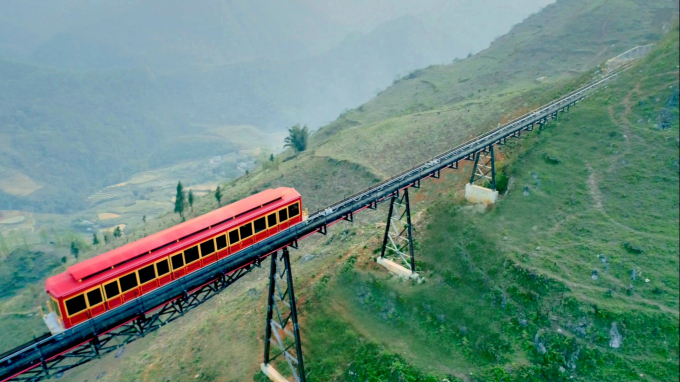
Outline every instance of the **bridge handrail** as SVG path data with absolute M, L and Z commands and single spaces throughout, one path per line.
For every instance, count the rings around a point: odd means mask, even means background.
M 630 67 L 630 64 L 622 67 L 617 71 L 607 75 L 600 79 L 591 82 L 557 99 L 539 107 L 495 129 L 471 139 L 445 152 L 385 180 L 375 185 L 373 185 L 339 201 L 310 216 L 306 222 L 312 222 L 336 210 L 351 201 L 356 201 L 360 200 L 372 191 L 384 189 L 395 181 L 402 179 L 406 176 L 426 169 L 446 158 L 472 146 L 479 142 L 515 127 L 518 125 L 523 125 L 531 120 L 534 123 L 543 118 L 548 111 L 554 111 L 556 105 L 558 110 L 568 99 L 570 101 L 579 96 L 584 94 L 616 76 Z M 540 115 L 540 118 L 529 118 Z

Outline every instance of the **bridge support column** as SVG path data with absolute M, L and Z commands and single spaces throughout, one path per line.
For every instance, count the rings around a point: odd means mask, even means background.
M 270 362 L 283 355 L 293 377 L 296 382 L 306 382 L 296 306 L 288 248 L 286 247 L 271 256 L 271 265 L 267 315 L 265 339 L 264 361 L 261 367 L 262 372 L 271 380 L 275 382 L 287 382 L 288 380 L 279 373 Z M 273 355 L 271 344 L 278 348 L 278 354 Z
M 410 208 L 408 188 L 405 188 L 401 197 L 398 196 L 398 192 L 392 195 L 388 214 L 381 255 L 377 260 L 378 263 L 386 268 L 391 272 L 401 276 L 412 278 L 418 278 L 416 271 L 413 242 L 413 237 Z M 405 266 L 388 259 L 386 256 L 397 256 Z
M 498 191 L 496 191 L 496 183 L 495 164 L 494 147 L 491 145 L 485 149 L 476 153 L 470 181 L 466 186 L 465 193 L 466 200 L 475 203 L 493 204 L 497 201 L 498 195 Z

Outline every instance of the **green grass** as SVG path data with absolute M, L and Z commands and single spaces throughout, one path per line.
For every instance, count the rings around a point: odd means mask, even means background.
M 330 320 L 344 309 L 353 327 L 392 351 L 408 354 L 405 360 L 439 376 L 449 373 L 468 380 L 491 381 L 548 381 L 565 380 L 600 381 L 676 380 L 678 376 L 678 196 L 677 102 L 670 107 L 675 123 L 666 131 L 655 129 L 652 122 L 678 86 L 678 45 L 677 33 L 662 43 L 657 51 L 610 86 L 547 127 L 540 135 L 534 134 L 505 150 L 505 171 L 512 179 L 512 188 L 499 204 L 484 214 L 472 214 L 445 196 L 428 205 L 424 225 L 417 233 L 419 265 L 428 282 L 416 286 L 372 270 L 370 265 L 337 275 L 327 289 L 324 308 L 307 314 Z M 615 322 L 624 340 L 620 348 L 609 347 L 611 325 Z M 315 343 L 311 349 L 327 347 L 332 340 L 328 337 L 325 344 Z M 538 351 L 537 341 L 545 346 L 545 355 Z M 369 259 L 360 256 L 357 263 L 370 264 Z M 637 279 L 631 280 L 631 270 L 637 270 Z M 593 270 L 598 272 L 597 281 L 592 278 Z M 321 350 L 316 357 L 327 359 Z
M 511 180 L 506 198 L 483 216 L 459 208 L 460 191 L 469 171 L 453 172 L 413 193 L 419 266 L 427 280 L 422 286 L 396 280 L 372 262 L 372 252 L 380 243 L 385 215 L 361 214 L 356 224 L 341 234 L 305 240 L 302 253 L 314 253 L 319 260 L 295 264 L 296 285 L 301 301 L 303 340 L 312 380 L 421 380 L 425 378 L 476 380 L 556 380 L 573 374 L 577 380 L 635 380 L 641 372 L 656 381 L 677 379 L 677 347 L 678 269 L 677 108 L 672 109 L 673 128 L 666 132 L 652 129 L 661 106 L 677 83 L 677 50 L 654 52 L 649 64 L 638 67 L 538 135 L 531 135 L 518 145 L 503 150 L 505 175 Z M 491 128 L 514 113 L 555 98 L 589 77 L 596 64 L 634 45 L 656 38 L 674 5 L 670 2 L 621 1 L 617 2 L 563 0 L 523 23 L 479 55 L 451 65 L 424 69 L 403 79 L 363 106 L 347 113 L 312 136 L 311 148 L 295 157 L 285 152 L 277 169 L 259 170 L 223 186 L 227 203 L 269 187 L 292 186 L 299 190 L 310 212 Z M 205 380 L 249 380 L 259 365 L 265 300 L 244 298 L 246 289 L 235 286 L 229 292 L 166 329 L 127 348 L 123 359 L 106 358 L 74 373 L 94 380 L 100 369 L 121 380 L 187 380 L 198 374 Z M 17 332 L 26 338 L 45 329 L 39 318 L 10 314 L 33 311 L 43 298 L 42 281 L 28 285 L 2 303 L 1 333 Z M 102 247 L 81 253 L 81 260 L 178 223 L 177 215 L 169 213 L 129 227 L 128 236 Z M 624 337 L 622 348 L 608 348 L 609 331 L 614 320 Z M 214 209 L 217 205 L 212 195 L 198 199 L 192 217 Z M 262 291 L 265 285 L 261 273 L 238 284 Z M 622 102 L 639 80 L 641 93 L 633 93 L 630 114 Z M 576 372 L 566 363 L 580 348 Z M 536 353 L 536 334 L 547 349 L 546 355 Z M 547 74 L 549 83 L 540 86 L 534 79 Z M 630 269 L 643 272 L 631 283 Z M 354 267 L 346 267 L 351 256 L 356 256 Z M 2 336 L 18 342 L 21 336 Z M 597 256 L 605 254 L 608 267 Z M 598 269 L 598 281 L 590 277 Z

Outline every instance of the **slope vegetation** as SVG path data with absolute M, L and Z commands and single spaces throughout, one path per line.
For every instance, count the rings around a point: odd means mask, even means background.
M 295 275 L 303 316 L 303 340 L 313 381 L 422 380 L 426 378 L 476 380 L 553 380 L 572 376 L 582 380 L 618 380 L 614 373 L 623 369 L 622 380 L 651 375 L 654 380 L 666 380 L 677 357 L 677 316 L 669 312 L 677 307 L 677 279 L 672 273 L 678 266 L 667 254 L 677 249 L 677 230 L 644 228 L 644 219 L 672 219 L 677 201 L 677 169 L 664 177 L 635 171 L 647 153 L 626 149 L 628 143 L 649 146 L 662 140 L 674 150 L 643 164 L 652 168 L 677 162 L 677 122 L 671 130 L 652 130 L 677 81 L 677 52 L 669 42 L 648 62 L 547 130 L 534 142 L 526 141 L 503 154 L 512 186 L 505 200 L 494 210 L 482 215 L 467 214 L 458 204 L 467 170 L 445 176 L 414 195 L 419 261 L 428 281 L 414 286 L 390 277 L 372 261 L 384 227 L 384 214 L 362 214 L 355 225 L 335 229 L 331 237 L 311 237 L 295 255 Z M 505 71 L 505 58 L 518 53 L 516 64 L 537 65 L 518 42 L 517 53 L 504 56 L 502 48 L 522 40 L 554 68 L 547 85 L 535 83 L 536 73 L 527 70 L 522 80 L 496 86 L 493 81 L 479 88 L 478 81 L 486 81 L 475 56 L 449 66 L 426 69 L 395 84 L 370 103 L 348 113 L 314 135 L 311 149 L 299 155 L 284 154 L 279 168 L 260 171 L 226 185 L 224 201 L 235 200 L 264 188 L 291 184 L 303 194 L 307 206 L 313 210 L 491 127 L 515 113 L 568 91 L 557 79 L 578 77 L 557 53 L 564 46 L 592 46 L 590 52 L 575 60 L 584 69 L 631 46 L 659 36 L 675 10 L 673 3 L 571 1 L 558 2 L 512 30 L 516 34 L 535 22 L 536 36 L 528 32 L 521 39 L 507 36 L 480 55 L 498 52 L 497 61 L 486 70 Z M 261 359 L 265 270 L 235 285 L 229 292 L 165 329 L 127 347 L 123 356 L 92 364 L 74 373 L 74 378 L 93 379 L 103 372 L 113 380 L 250 380 Z M 102 251 L 179 222 L 177 216 L 165 215 L 98 250 Z M 18 294 L 3 310 L 22 312 L 43 301 L 38 286 Z M 467 98 L 422 109 L 414 100 L 436 86 L 444 100 L 464 94 Z M 612 41 L 570 37 L 569 30 L 581 28 L 594 37 L 601 31 L 622 42 L 610 52 Z M 195 215 L 217 207 L 212 196 L 198 200 Z M 631 95 L 630 114 L 622 102 L 639 81 L 645 100 Z M 624 340 L 618 348 L 608 347 L 613 322 Z M 417 78 L 447 72 L 429 86 Z M 553 43 L 541 45 L 546 35 L 558 35 L 562 45 Z M 586 16 L 594 11 L 612 17 L 592 20 Z M 577 349 L 580 362 L 574 370 L 569 364 Z M 38 319 L 35 326 L 25 325 L 26 332 L 43 330 Z M 626 281 L 630 267 L 636 267 L 635 281 Z M 678 109 L 670 102 L 666 112 L 675 117 Z M 649 176 L 660 191 L 641 180 Z M 637 27 L 625 27 L 632 16 Z M 666 195 L 666 202 L 655 200 L 655 195 Z M 9 316 L 4 322 L 15 324 L 18 320 Z M 621 182 L 638 181 L 639 188 Z M 607 172 L 611 164 L 624 167 Z M 555 20 L 571 20 L 567 27 Z M 601 220 L 597 212 L 612 217 Z

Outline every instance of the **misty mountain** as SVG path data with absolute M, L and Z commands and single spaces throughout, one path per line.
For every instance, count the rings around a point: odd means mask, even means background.
M 418 68 L 444 63 L 480 50 L 549 0 L 525 0 L 509 5 L 500 0 L 489 0 L 483 5 L 470 0 L 454 1 L 427 0 L 419 4 L 404 2 L 367 4 L 349 1 L 346 8 L 323 7 L 310 1 L 229 1 L 131 0 L 118 2 L 69 0 L 60 2 L 7 0 L 0 21 L 0 172 L 6 169 L 24 174 L 43 187 L 27 196 L 6 194 L 0 186 L 0 208 L 62 213 L 80 208 L 86 196 L 105 186 L 123 181 L 136 172 L 188 160 L 226 153 L 235 149 L 233 145 L 205 134 L 206 126 L 252 125 L 266 131 L 280 131 L 300 121 L 316 128 L 334 119 L 339 113 L 363 103 L 397 79 Z

